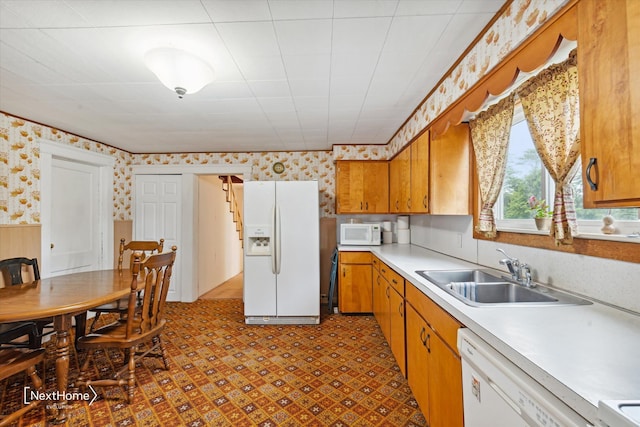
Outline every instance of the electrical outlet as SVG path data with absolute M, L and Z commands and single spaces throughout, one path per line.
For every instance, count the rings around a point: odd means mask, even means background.
M 462 248 L 463 244 L 462 243 L 462 233 L 458 233 L 456 234 L 457 246 L 458 248 Z

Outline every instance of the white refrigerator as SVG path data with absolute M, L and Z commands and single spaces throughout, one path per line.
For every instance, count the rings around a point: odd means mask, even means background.
M 244 183 L 244 285 L 243 290 L 245 323 L 250 324 L 318 324 L 320 316 L 319 229 L 319 190 L 317 181 L 249 181 Z

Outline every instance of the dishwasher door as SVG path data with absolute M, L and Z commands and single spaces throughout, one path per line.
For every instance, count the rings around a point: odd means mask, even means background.
M 507 399 L 499 394 L 499 389 L 492 388 L 492 382 L 485 380 L 486 376 L 481 374 L 468 362 L 466 358 L 462 358 L 462 374 L 463 396 L 464 413 L 465 427 L 494 427 L 498 426 L 521 427 L 527 427 L 530 425 L 525 422 L 520 413 Z
M 462 361 L 463 396 L 465 427 L 523 426 L 538 427 L 584 427 L 590 424 L 576 412 L 530 377 L 523 371 L 477 336 L 467 329 L 458 330 L 458 346 Z

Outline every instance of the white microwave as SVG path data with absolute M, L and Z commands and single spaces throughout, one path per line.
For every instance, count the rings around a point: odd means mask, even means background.
M 381 245 L 381 225 L 377 223 L 356 224 L 350 223 L 341 224 L 340 229 L 340 244 L 345 245 Z

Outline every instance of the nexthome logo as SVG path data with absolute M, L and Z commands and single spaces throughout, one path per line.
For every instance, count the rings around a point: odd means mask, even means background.
M 89 406 L 95 401 L 98 396 L 95 390 L 89 385 L 90 392 L 71 392 L 51 391 L 41 391 L 33 389 L 30 387 L 25 387 L 23 393 L 23 404 L 27 405 L 32 401 L 58 402 L 62 400 L 71 401 L 89 401 Z

